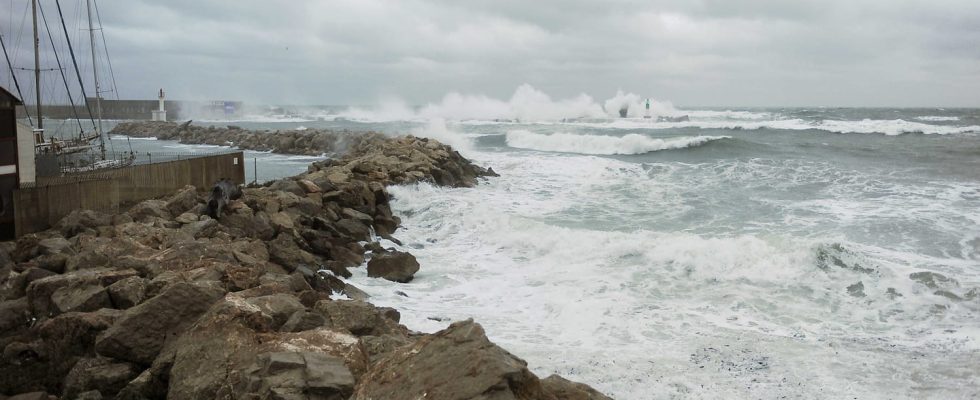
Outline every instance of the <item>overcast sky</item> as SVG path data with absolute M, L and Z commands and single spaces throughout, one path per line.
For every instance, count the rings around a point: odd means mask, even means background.
M 585 93 L 600 101 L 614 95 L 618 89 L 683 105 L 790 106 L 980 106 L 980 1 L 825 0 L 813 1 L 761 0 L 640 1 L 444 0 L 417 1 L 327 0 L 100 0 L 99 4 L 121 98 L 152 98 L 160 86 L 176 99 L 229 99 L 278 104 L 372 104 L 383 98 L 396 97 L 416 105 L 439 100 L 447 91 L 507 98 L 524 82 L 558 99 Z

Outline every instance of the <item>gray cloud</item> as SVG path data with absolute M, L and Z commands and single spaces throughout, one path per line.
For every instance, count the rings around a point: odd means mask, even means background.
M 506 98 L 522 83 L 528 83 L 556 97 L 571 97 L 583 92 L 601 100 L 622 89 L 684 105 L 980 106 L 980 1 L 783 1 L 779 0 L 617 1 L 346 0 L 273 2 L 252 0 L 168 1 L 131 0 L 99 3 L 122 98 L 148 98 L 161 86 L 178 98 L 230 98 L 252 102 L 326 104 L 365 104 L 392 95 L 416 104 L 435 100 L 452 91 Z M 7 36 L 19 22 L 13 17 L 1 22 Z

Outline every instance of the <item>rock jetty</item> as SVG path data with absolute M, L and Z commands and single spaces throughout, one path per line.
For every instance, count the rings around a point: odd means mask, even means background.
M 183 123 L 156 121 L 121 122 L 111 130 L 110 134 L 137 137 L 153 137 L 164 140 L 174 140 L 186 144 L 198 144 L 232 146 L 243 149 L 261 151 L 271 151 L 275 153 L 316 156 L 324 154 L 344 154 L 348 147 L 364 141 L 374 141 L 386 136 L 376 132 L 357 132 L 342 130 L 323 130 L 319 129 L 297 130 L 257 131 L 246 130 L 236 126 L 218 127 L 212 126 L 206 127 L 193 125 L 188 121 Z
M 49 230 L 0 245 L 0 399 L 176 399 L 571 399 L 608 399 L 590 387 L 554 376 L 541 379 L 528 370 L 526 362 L 489 341 L 482 327 L 472 320 L 458 321 L 436 334 L 415 333 L 399 323 L 399 311 L 370 304 L 367 294 L 340 278 L 351 276 L 349 269 L 367 267 L 371 276 L 405 283 L 422 267 L 411 255 L 385 248 L 374 240 L 378 236 L 394 238 L 400 220 L 391 211 L 386 185 L 424 181 L 453 186 L 471 186 L 492 172 L 474 165 L 437 141 L 413 137 L 389 138 L 370 134 L 352 141 L 345 156 L 312 165 L 305 174 L 246 189 L 214 219 L 206 215 L 207 188 L 187 187 L 166 198 L 146 200 L 114 215 L 85 209 L 73 212 Z

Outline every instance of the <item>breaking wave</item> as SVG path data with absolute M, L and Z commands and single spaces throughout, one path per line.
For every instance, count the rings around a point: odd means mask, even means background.
M 597 128 L 620 129 L 662 129 L 685 128 L 743 130 L 775 129 L 800 131 L 807 130 L 819 130 L 836 133 L 884 134 L 890 136 L 895 136 L 905 134 L 935 134 L 940 135 L 974 133 L 980 132 L 980 126 L 961 126 L 937 125 L 906 121 L 901 119 L 889 120 L 876 120 L 866 119 L 857 121 L 835 120 L 810 121 L 802 119 L 785 119 L 765 121 L 700 120 L 694 119 L 682 122 L 658 122 L 645 119 L 620 119 L 609 121 L 572 122 L 571 125 Z
M 961 118 L 954 116 L 922 116 L 920 117 L 916 117 L 915 119 L 923 121 L 937 122 L 950 121 L 959 121 Z
M 509 99 L 503 100 L 481 95 L 465 94 L 454 92 L 446 94 L 441 101 L 416 108 L 399 99 L 393 98 L 382 99 L 376 107 L 352 107 L 340 113 L 335 117 L 362 122 L 421 121 L 440 119 L 463 121 L 468 120 L 493 121 L 554 121 L 584 118 L 610 118 L 619 116 L 619 110 L 624 107 L 628 109 L 628 116 L 636 117 L 643 116 L 646 99 L 636 94 L 618 91 L 615 96 L 601 104 L 585 93 L 576 96 L 557 100 L 527 83 L 518 87 Z M 673 115 L 677 113 L 671 103 L 651 100 L 651 112 L 652 116 Z
M 642 154 L 660 150 L 679 149 L 699 146 L 712 141 L 731 138 L 728 136 L 701 136 L 668 138 L 664 139 L 654 138 L 638 134 L 629 134 L 621 137 L 598 135 L 581 135 L 564 133 L 544 134 L 539 134 L 523 130 L 514 130 L 506 133 L 506 144 L 511 147 L 535 150 L 596 155 L 629 155 Z

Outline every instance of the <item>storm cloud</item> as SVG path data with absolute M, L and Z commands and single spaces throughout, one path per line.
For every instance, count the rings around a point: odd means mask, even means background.
M 525 82 L 557 98 L 585 93 L 602 100 L 620 89 L 685 105 L 772 106 L 980 106 L 980 1 L 889 1 L 885 0 L 757 1 L 702 0 L 698 1 L 469 1 L 295 0 L 280 2 L 246 0 L 100 1 L 103 23 L 121 98 L 150 98 L 161 86 L 180 99 L 229 99 L 278 104 L 372 104 L 383 98 L 397 97 L 415 105 L 437 100 L 449 91 L 506 98 Z M 17 27 L 3 26 L 5 36 Z M 14 13 L 24 6 L 10 6 Z

